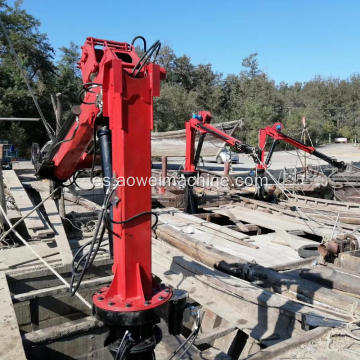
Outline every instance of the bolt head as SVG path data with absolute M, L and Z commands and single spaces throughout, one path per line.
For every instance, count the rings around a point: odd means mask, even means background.
M 164 298 L 163 296 L 159 296 L 159 298 L 158 298 L 160 301 L 165 299 Z
M 111 301 L 107 304 L 110 306 L 113 306 L 115 303 Z
M 97 300 L 100 301 L 104 300 L 104 298 L 102 297 L 98 297 Z
M 131 305 L 130 303 L 126 303 L 125 306 L 126 307 L 128 308 L 132 306 Z

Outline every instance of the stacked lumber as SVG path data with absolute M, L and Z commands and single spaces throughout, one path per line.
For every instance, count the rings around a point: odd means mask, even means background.
M 152 156 L 172 156 L 174 157 L 185 156 L 186 142 L 186 134 L 185 130 L 179 130 L 164 132 L 156 132 L 151 134 L 151 150 Z M 204 143 L 202 149 L 202 156 L 213 156 L 217 154 L 220 148 L 224 147 L 224 142 L 210 134 L 208 134 L 207 139 Z M 240 123 L 242 127 L 242 120 L 236 120 L 222 123 L 215 123 L 213 125 L 223 131 L 230 130 Z M 184 124 L 185 122 L 187 119 L 184 119 Z

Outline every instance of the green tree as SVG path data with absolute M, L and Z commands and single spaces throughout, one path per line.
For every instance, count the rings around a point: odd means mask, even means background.
M 0 17 L 7 30 L 16 52 L 22 60 L 23 66 L 29 80 L 38 98 L 41 107 L 48 120 L 53 119 L 49 97 L 52 90 L 55 67 L 53 63 L 53 50 L 46 35 L 39 31 L 40 22 L 21 8 L 21 1 L 16 1 L 13 7 L 9 6 L 5 0 L 0 0 Z M 36 109 L 22 77 L 9 50 L 4 35 L 0 30 L 0 112 L 2 116 L 25 117 L 39 117 Z M 20 123 L 13 125 L 8 122 L 2 122 L 0 127 L 2 138 L 14 143 L 23 155 L 29 150 L 32 141 L 43 143 L 47 138 L 45 130 L 42 126 L 34 126 L 30 123 Z M 18 136 L 14 130 L 18 128 Z
M 198 109 L 195 100 L 195 96 L 194 92 L 189 92 L 178 84 L 163 83 L 161 90 L 161 94 L 160 98 L 156 98 L 154 104 L 154 113 L 155 131 L 166 131 L 180 129 L 184 128 L 185 121 L 189 119 L 192 113 L 196 112 Z
M 61 52 L 61 57 L 57 64 L 57 75 L 55 83 L 55 88 L 56 92 L 61 92 L 63 96 L 62 97 L 64 112 L 64 118 L 70 115 L 70 110 L 71 106 L 80 102 L 79 95 L 81 89 L 82 83 L 80 68 L 79 70 L 77 63 L 80 58 L 80 47 L 71 41 L 69 47 L 62 47 L 59 49 Z

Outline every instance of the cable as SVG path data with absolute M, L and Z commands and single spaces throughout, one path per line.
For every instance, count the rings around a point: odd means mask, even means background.
M 125 224 L 145 215 L 154 215 L 155 217 L 155 221 L 153 225 L 152 224 L 152 229 L 154 232 L 159 220 L 159 217 L 157 213 L 150 211 L 145 211 L 140 213 L 139 213 L 123 221 L 115 221 L 113 220 L 108 212 L 105 215 L 105 219 L 106 229 L 112 234 L 117 237 L 120 237 L 120 235 L 116 233 L 111 229 L 111 224 L 109 223 L 120 224 Z M 109 207 L 112 206 L 111 204 Z
M 96 188 L 95 187 L 95 185 L 93 182 L 93 177 L 95 165 L 96 159 L 97 146 L 96 135 L 96 119 L 94 125 L 93 138 L 93 142 L 94 146 L 93 153 L 93 159 L 91 168 L 90 179 L 91 184 L 92 182 L 93 187 L 92 189 Z
M 28 247 L 31 252 L 49 269 L 64 285 L 70 288 L 71 286 L 63 277 L 44 260 L 28 243 L 15 229 L 12 229 L 12 231 L 23 244 L 27 247 Z M 92 308 L 92 307 L 88 301 L 79 294 L 75 294 L 79 299 L 81 301 L 90 309 Z M 10 227 L 12 226 L 11 222 L 7 216 L 7 215 L 4 209 L 3 209 L 0 204 L 0 210 L 3 215 L 3 216 Z
M 70 139 L 65 139 L 60 141 L 56 143 L 53 147 L 54 148 L 59 145 L 63 143 L 65 143 L 73 140 L 79 128 L 79 119 L 77 115 L 75 119 L 76 124 L 76 128 L 74 130 L 72 135 Z
M 117 350 L 114 360 L 122 360 L 126 359 L 123 357 L 128 353 L 129 349 L 133 346 L 135 342 L 134 341 L 132 338 L 131 333 L 128 331 L 130 330 L 126 330 Z
M 67 217 L 65 217 L 64 220 L 68 221 L 74 229 L 76 229 L 83 232 L 89 232 L 93 231 L 96 225 L 96 223 L 94 220 L 90 220 L 85 223 L 81 221 L 76 221 L 72 220 Z M 91 226 L 92 225 L 94 226 Z
M 157 226 L 158 222 L 158 214 L 154 212 L 150 211 L 146 211 L 139 213 L 125 220 L 121 221 L 114 221 L 108 214 L 108 218 L 111 223 L 118 224 L 125 224 L 134 220 L 142 216 L 147 215 L 154 215 L 156 219 L 154 224 L 152 225 L 152 229 L 153 229 Z
M 137 76 L 142 69 L 150 59 L 153 54 L 155 53 L 155 55 L 153 61 L 154 63 L 161 47 L 161 43 L 158 39 L 142 56 L 134 67 L 131 73 L 132 76 L 137 77 Z
M 91 266 L 99 250 L 105 232 L 105 228 L 103 222 L 107 207 L 107 204 L 114 190 L 110 191 L 109 187 L 105 195 L 103 204 L 101 210 L 99 214 L 98 219 L 94 233 L 93 238 L 85 244 L 79 248 L 75 254 L 71 265 L 72 271 L 72 275 L 70 285 L 70 292 L 71 296 L 75 295 L 82 281 L 87 269 Z M 86 254 L 81 255 L 86 247 L 90 245 L 90 248 Z M 98 240 L 99 231 L 100 232 L 100 236 Z M 80 266 L 83 269 L 79 270 Z
M 199 309 L 197 309 L 196 316 L 196 324 L 194 329 L 181 345 L 180 344 L 176 350 L 172 353 L 168 359 L 169 360 L 173 359 L 175 355 L 177 355 L 182 348 L 186 345 L 188 344 L 188 345 L 180 355 L 178 359 L 180 360 L 183 357 L 193 344 L 196 339 L 201 327 L 201 320 L 200 313 Z
M 146 39 L 142 36 L 138 36 L 134 37 L 131 43 L 131 45 L 135 45 L 133 44 L 135 43 L 137 39 L 141 39 L 143 42 L 143 51 L 145 54 L 147 50 L 147 46 Z
M 103 86 L 99 83 L 89 82 L 88 83 L 84 83 L 82 86 L 82 90 L 80 90 L 79 94 L 79 98 L 81 103 L 87 105 L 95 105 L 98 103 L 94 102 L 85 102 L 82 97 L 85 92 L 96 94 L 96 92 L 91 90 L 90 89 Z
M 253 156 L 256 157 L 259 162 L 259 164 L 262 164 L 266 173 L 274 182 L 280 189 L 287 199 L 289 199 L 289 198 L 286 193 L 287 189 L 283 188 L 282 186 L 276 179 L 269 171 L 266 167 L 266 166 L 261 160 L 258 156 L 256 152 L 254 150 Z M 306 215 L 308 214 L 303 213 L 301 209 L 299 207 L 295 206 L 296 211 L 303 214 L 300 218 L 310 230 L 314 235 L 316 233 L 306 220 L 302 218 L 305 217 L 310 223 L 310 221 L 314 221 L 317 225 L 319 225 L 313 218 L 312 220 Z M 295 197 L 295 194 L 291 194 L 294 195 Z
M 158 214 L 151 211 L 146 211 L 142 212 L 122 221 L 115 221 L 109 216 L 108 210 L 112 205 L 110 202 L 112 196 L 117 187 L 118 186 L 110 186 L 106 192 L 94 233 L 93 238 L 79 248 L 75 254 L 71 265 L 72 271 L 72 275 L 70 285 L 70 293 L 72 297 L 77 291 L 87 270 L 92 264 L 100 248 L 103 238 L 106 229 L 115 236 L 119 237 L 119 235 L 113 232 L 109 223 L 110 222 L 117 224 L 125 224 L 145 215 L 154 215 L 156 218 L 155 222 L 152 227 L 153 230 L 158 224 Z M 84 249 L 89 245 L 89 250 L 84 254 Z M 100 234 L 98 239 L 99 232 Z

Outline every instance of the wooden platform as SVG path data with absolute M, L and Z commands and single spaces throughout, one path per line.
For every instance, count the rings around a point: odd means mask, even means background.
M 236 190 L 228 192 L 228 204 L 205 206 L 200 214 L 189 216 L 175 207 L 156 209 L 159 219 L 152 242 L 152 272 L 170 287 L 185 290 L 189 295 L 189 301 L 200 306 L 203 321 L 200 335 L 184 359 L 256 359 L 278 359 L 280 355 L 290 359 L 296 359 L 296 349 L 306 352 L 307 346 L 314 353 L 321 350 L 331 359 L 354 359 L 359 343 L 344 331 L 354 319 L 360 318 L 360 287 L 356 261 L 351 271 L 345 266 L 351 254 L 343 254 L 341 267 L 330 264 L 320 265 L 314 258 L 302 259 L 297 250 L 304 245 L 316 246 L 324 239 L 348 232 L 359 236 L 356 221 L 360 212 L 357 204 L 351 204 L 345 208 L 337 202 L 317 200 L 305 197 L 291 198 L 278 204 L 266 203 L 242 196 Z M 22 359 L 26 356 L 31 359 L 60 356 L 82 359 L 110 359 L 108 350 L 103 346 L 107 331 L 106 326 L 92 317 L 91 311 L 75 297 L 70 297 L 66 287 L 29 252 L 22 247 L 0 251 L 0 301 L 4 305 L 0 315 L 2 323 L 0 353 L 12 358 Z M 66 280 L 70 278 L 69 264 L 75 251 L 91 237 L 92 231 L 88 225 L 89 219 L 95 219 L 99 206 L 66 192 L 66 220 L 60 219 L 54 200 L 46 202 L 37 220 L 45 220 L 52 232 L 52 236 L 45 239 L 31 238 L 31 244 Z M 18 206 L 26 211 L 47 196 L 48 183 L 37 180 L 28 168 L 15 168 L 17 186 L 11 178 L 9 189 L 16 193 L 15 187 L 28 198 Z M 96 290 L 112 280 L 112 261 L 107 254 L 101 254 L 85 277 L 79 291 L 89 302 Z M 164 340 L 157 348 L 157 360 L 165 360 L 184 337 L 170 337 L 163 323 Z M 340 331 L 345 346 L 335 341 L 330 349 L 324 349 L 324 338 Z M 194 323 L 187 315 L 183 326 L 189 331 Z M 346 222 L 350 217 L 355 223 Z

